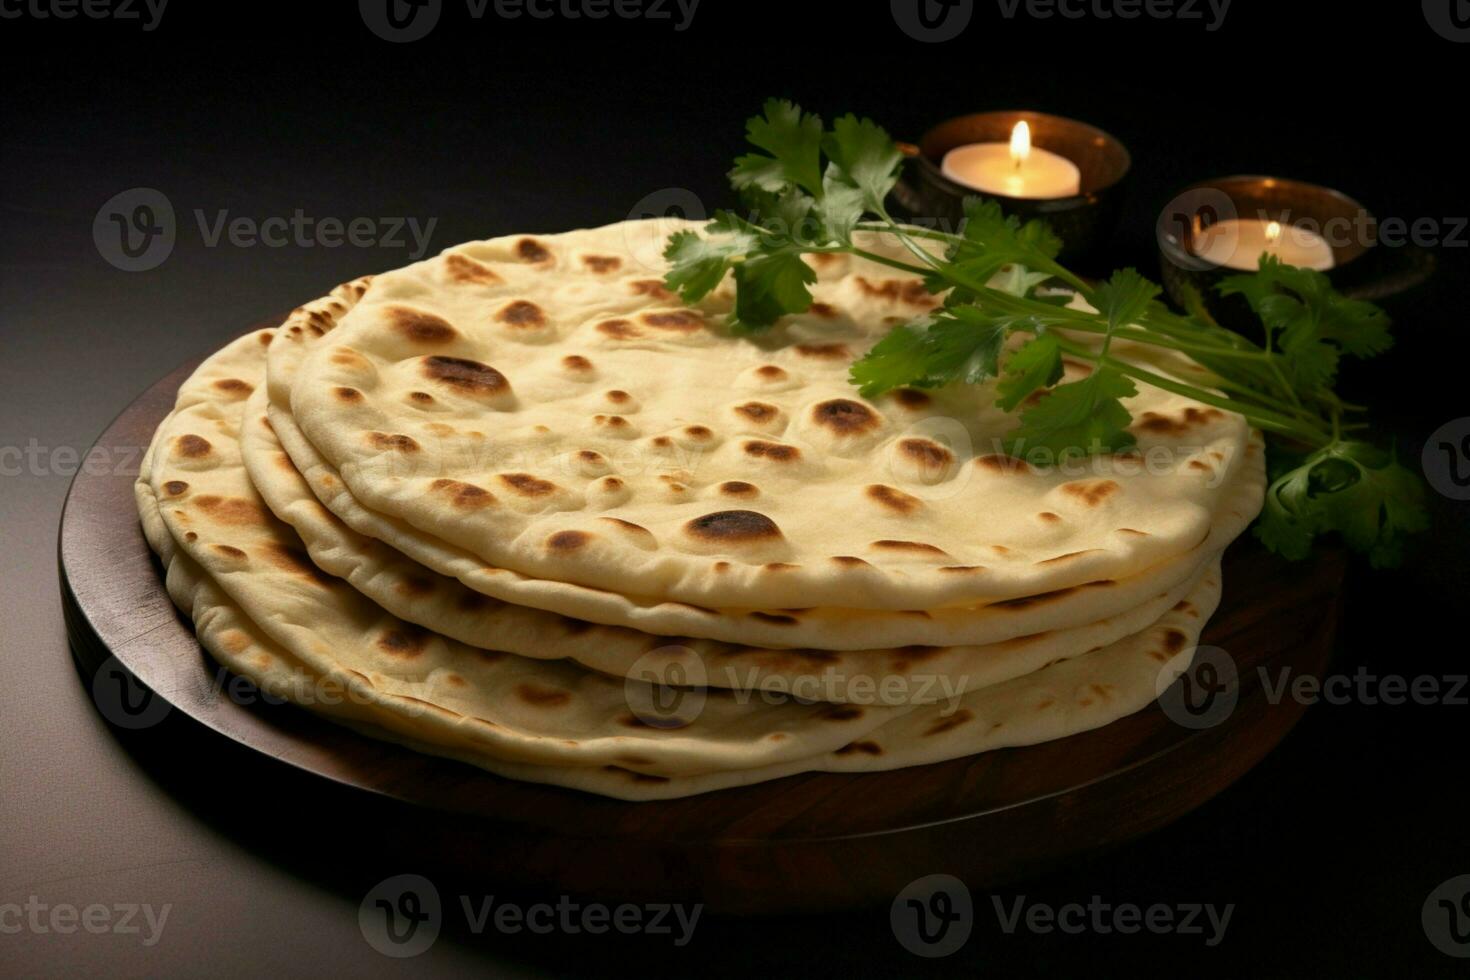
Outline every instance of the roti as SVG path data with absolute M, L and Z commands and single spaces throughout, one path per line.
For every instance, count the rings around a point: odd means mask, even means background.
M 289 391 L 289 411 L 301 433 L 363 507 L 399 522 L 399 533 L 452 544 L 481 563 L 539 579 L 713 610 L 864 609 L 905 612 L 974 607 L 1132 578 L 1192 553 L 1229 517 L 1239 531 L 1255 512 L 1237 501 L 1241 484 L 1259 485 L 1259 453 L 1242 418 L 1145 385 L 1127 404 L 1137 421 L 1138 456 L 1097 458 L 1080 467 L 1035 467 L 998 452 L 1015 418 L 997 409 L 985 385 L 862 399 L 847 382 L 847 366 L 893 326 L 937 304 L 917 281 L 893 278 L 878 264 L 843 256 L 817 266 L 814 309 L 754 338 L 733 335 L 720 324 L 730 302 L 728 283 L 697 308 L 683 308 L 627 244 L 645 231 L 635 222 L 558 235 L 512 236 L 459 246 L 429 260 L 377 276 L 302 363 Z M 1178 357 L 1149 366 L 1182 376 L 1195 369 Z

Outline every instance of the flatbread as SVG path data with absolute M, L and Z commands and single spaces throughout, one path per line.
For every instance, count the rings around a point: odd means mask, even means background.
M 625 627 L 607 626 L 488 598 L 452 578 L 434 573 L 382 542 L 357 533 L 320 504 L 283 449 L 267 414 L 267 394 L 262 386 L 250 396 L 245 407 L 240 448 L 248 478 L 276 517 L 294 527 L 315 565 L 346 581 L 393 615 L 462 642 L 540 659 L 572 659 L 586 667 L 623 678 L 649 667 L 682 674 L 690 684 L 791 693 L 807 699 L 867 703 L 930 703 L 1031 672 L 1052 662 L 1102 647 L 1151 624 L 1195 586 L 1199 575 L 1134 608 L 1089 625 L 1023 636 L 987 646 L 914 647 L 846 651 L 771 649 L 684 637 L 659 637 Z
M 668 727 L 652 727 L 637 707 L 657 704 L 656 692 L 645 681 L 614 679 L 559 660 L 537 660 L 463 645 L 389 615 L 343 581 L 324 574 L 310 561 L 294 531 L 273 517 L 244 475 L 237 437 L 246 397 L 263 379 L 265 332 L 242 338 L 210 358 L 182 388 L 175 408 L 156 433 L 145 492 L 152 495 L 178 551 L 194 562 L 225 601 L 196 583 L 190 607 L 199 626 L 202 608 L 221 609 L 210 622 L 246 621 L 347 697 L 389 717 L 411 716 L 440 742 L 467 745 L 504 760 L 565 766 L 616 765 L 655 775 L 755 767 L 837 748 L 905 709 L 803 703 L 784 698 L 760 702 L 758 710 L 729 692 L 711 691 L 699 698 L 698 715 L 685 726 L 677 715 L 665 720 Z M 221 624 L 200 631 L 215 634 L 210 649 L 258 645 L 247 629 L 234 634 Z
M 1108 647 L 971 694 L 952 705 L 904 709 L 802 704 L 785 698 L 740 704 L 718 692 L 707 692 L 681 729 L 656 729 L 628 722 L 630 692 L 638 688 L 562 663 L 485 653 L 426 633 L 383 613 L 346 584 L 322 574 L 306 560 L 294 532 L 270 516 L 257 496 L 215 492 L 218 477 L 243 466 L 230 441 L 260 373 L 251 370 L 271 333 L 243 337 L 206 362 L 182 388 L 177 406 L 157 432 L 136 487 L 140 513 L 149 542 L 168 565 L 168 587 L 175 602 L 194 619 L 201 641 L 222 663 L 274 693 L 354 727 L 505 775 L 635 800 L 671 798 L 809 771 L 866 771 L 935 762 L 1001 746 L 1028 744 L 1089 730 L 1142 707 L 1187 664 L 1199 630 L 1218 602 L 1218 568 L 1152 626 Z
M 1144 465 L 1113 457 L 1092 459 L 1075 474 L 1064 467 L 1035 468 L 996 453 L 1016 419 L 998 409 L 986 387 L 961 386 L 863 401 L 847 381 L 847 366 L 893 326 L 936 304 L 916 280 L 895 278 L 876 263 L 844 256 L 818 266 L 817 307 L 754 339 L 730 335 L 716 319 L 731 306 L 728 283 L 695 310 L 682 307 L 626 248 L 642 227 L 636 222 L 556 235 L 513 236 L 459 246 L 435 258 L 377 276 L 301 367 L 289 394 L 294 422 L 361 504 L 494 565 L 534 577 L 721 610 L 790 607 L 925 610 L 1003 601 L 1135 576 L 1194 550 L 1220 522 L 1249 459 L 1250 429 L 1243 418 L 1146 385 L 1129 401 Z M 1177 357 L 1150 367 L 1184 375 L 1199 369 Z
M 364 506 L 352 494 L 339 474 L 301 433 L 289 409 L 289 396 L 301 363 L 366 291 L 369 280 L 352 281 L 291 314 L 269 352 L 269 417 L 273 431 L 318 500 L 355 533 L 390 544 L 417 563 L 495 599 L 588 621 L 663 635 L 707 638 L 742 647 L 856 650 L 920 646 L 937 647 L 989 645 L 1049 631 L 1081 627 L 1139 608 L 1163 594 L 1189 587 L 1214 555 L 1236 537 L 1260 508 L 1264 484 L 1264 459 L 1258 434 L 1252 433 L 1244 453 L 1245 459 L 1207 537 L 1188 552 L 1125 580 L 1099 579 L 1084 585 L 981 607 L 899 612 L 837 608 L 719 610 L 530 577 L 488 564 L 466 550 Z M 309 546 L 318 538 L 317 521 L 297 523 Z M 274 466 L 255 465 L 257 482 L 267 478 Z

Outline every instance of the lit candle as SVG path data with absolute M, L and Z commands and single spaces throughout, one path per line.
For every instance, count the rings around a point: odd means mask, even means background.
M 941 172 L 952 180 L 974 189 L 1005 197 L 1025 199 L 1051 199 L 1075 196 L 1080 193 L 1080 171 L 1073 162 L 1062 156 L 1031 145 L 1029 124 L 1021 120 L 1013 129 L 1009 143 L 977 143 L 960 146 L 947 152 L 941 162 Z
M 1279 222 L 1250 219 L 1227 219 L 1203 228 L 1197 228 L 1193 237 L 1193 251 L 1200 257 L 1214 264 L 1251 272 L 1258 268 L 1260 255 L 1269 254 L 1288 264 L 1323 271 L 1330 269 L 1335 265 L 1333 252 L 1326 240 L 1308 228 Z

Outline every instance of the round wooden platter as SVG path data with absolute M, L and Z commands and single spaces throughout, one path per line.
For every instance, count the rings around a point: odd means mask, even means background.
M 1238 702 L 1224 722 L 1200 730 L 1175 723 L 1158 704 L 1104 728 L 1041 745 L 997 751 L 940 764 L 872 774 L 809 774 L 667 802 L 631 803 L 514 781 L 359 735 L 292 706 L 220 695 L 219 672 L 170 601 L 138 524 L 132 493 L 137 461 L 193 364 L 170 373 L 124 410 L 98 441 L 99 457 L 118 464 L 79 473 L 69 491 L 59 533 L 60 571 L 67 623 L 77 660 L 90 672 L 114 660 L 174 709 L 259 753 L 358 790 L 416 804 L 408 810 L 423 827 L 424 859 L 486 876 L 487 882 L 610 900 L 704 902 L 710 909 L 743 914 L 818 909 L 888 901 L 916 877 L 944 871 L 979 889 L 1032 874 L 1089 851 L 1111 847 L 1168 824 L 1226 788 L 1279 743 L 1305 708 L 1291 699 L 1269 701 L 1260 679 L 1286 667 L 1295 675 L 1322 675 L 1331 652 L 1345 557 L 1325 552 L 1309 563 L 1287 564 L 1244 539 L 1225 558 L 1224 600 L 1201 641 L 1229 652 L 1239 671 Z

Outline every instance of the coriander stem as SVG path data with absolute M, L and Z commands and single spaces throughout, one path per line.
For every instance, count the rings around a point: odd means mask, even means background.
M 1192 385 L 1185 384 L 1122 361 L 1108 359 L 1106 364 L 1124 375 L 1176 394 L 1234 413 L 1241 414 L 1262 428 L 1299 438 L 1306 437 L 1320 444 L 1331 442 L 1330 436 L 1316 425 L 1309 424 L 1305 419 L 1296 419 L 1256 405 L 1246 405 L 1241 402 L 1219 396 Z M 1103 359 L 1087 348 L 1057 336 L 1058 345 L 1065 351 L 1081 358 L 1101 364 Z

